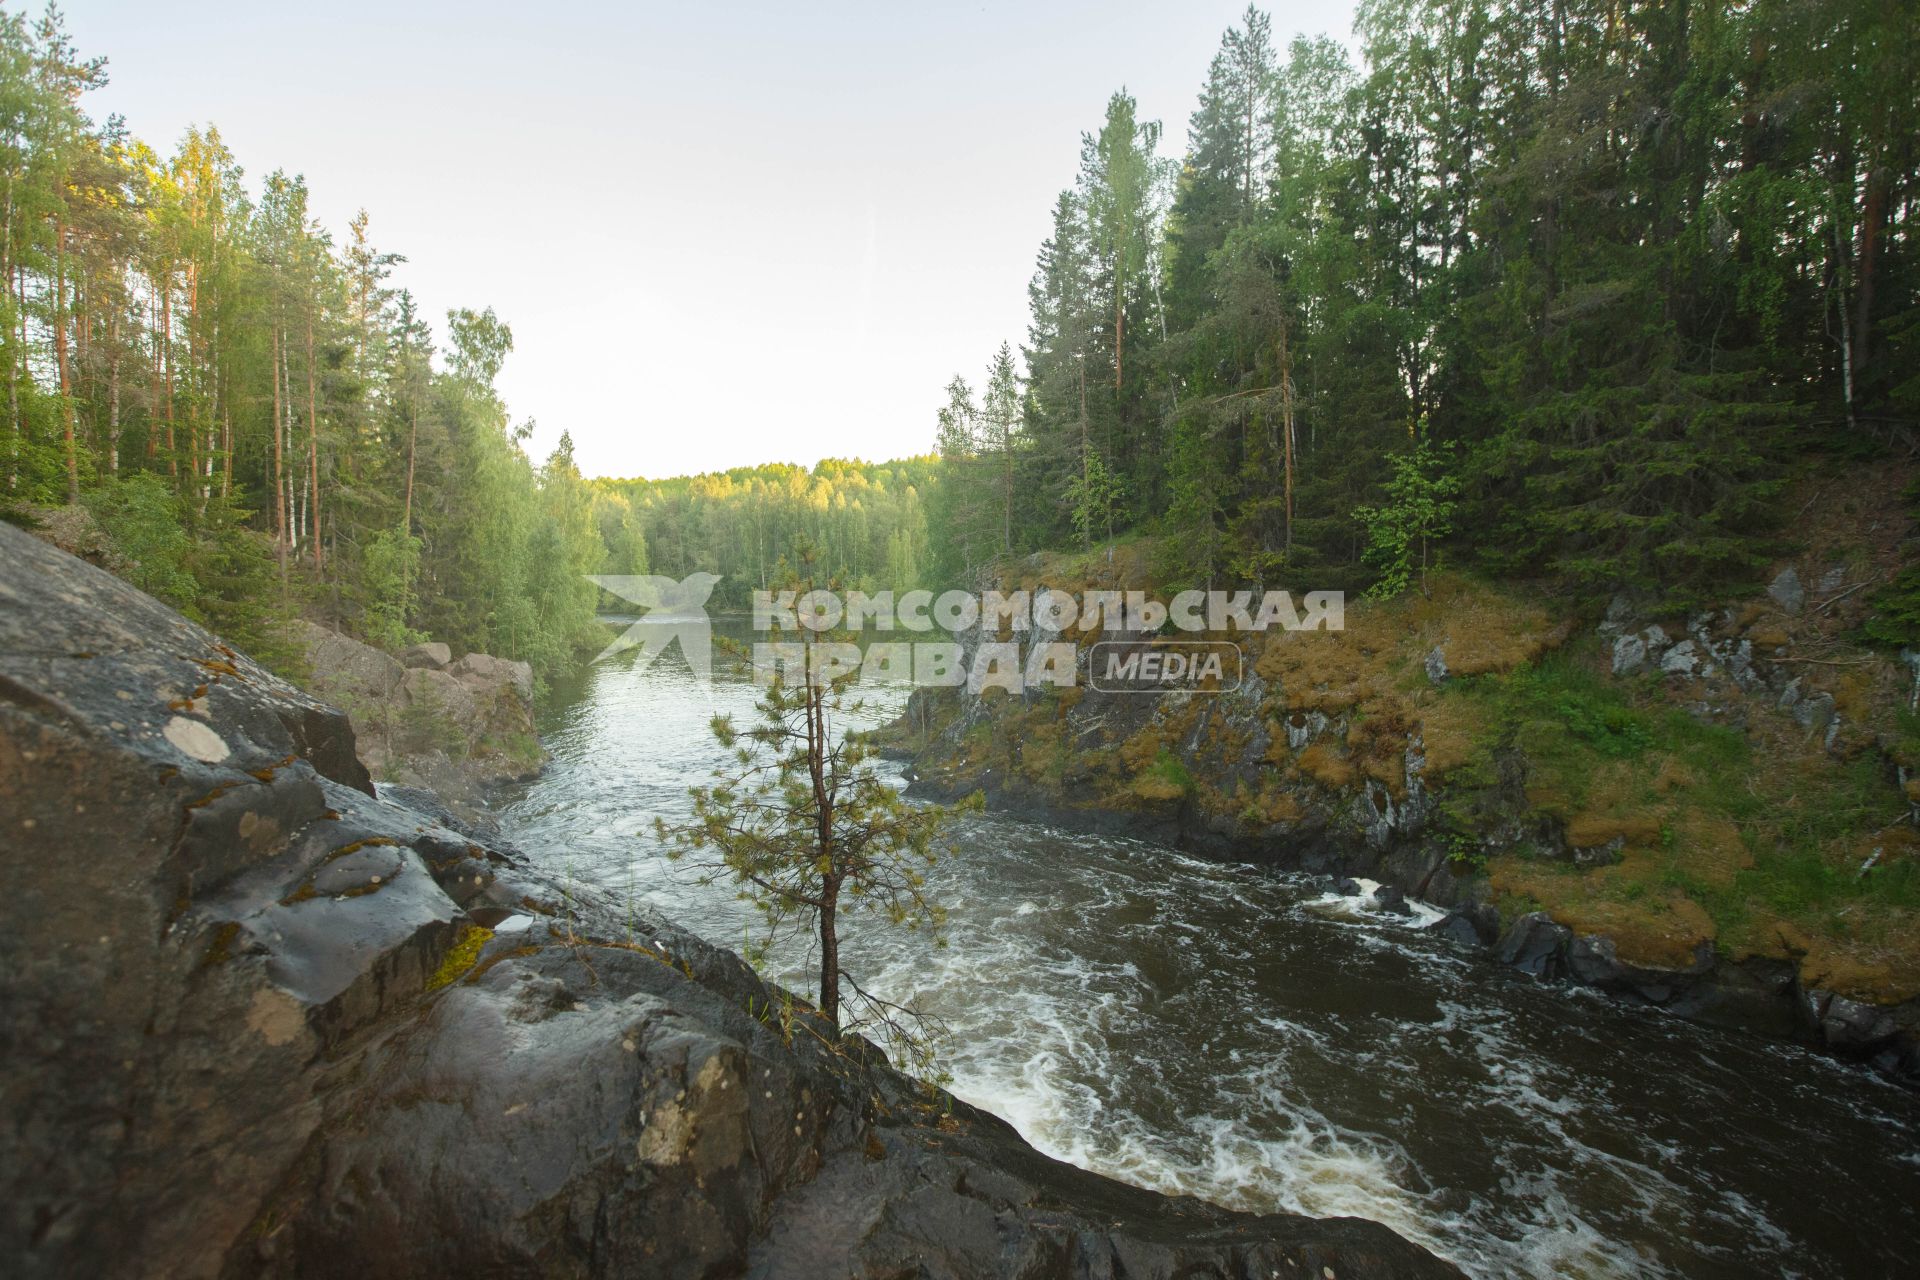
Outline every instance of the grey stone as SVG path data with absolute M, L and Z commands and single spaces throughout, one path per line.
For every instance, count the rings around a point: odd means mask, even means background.
M 1612 652 L 1612 673 L 1616 676 L 1626 676 L 1638 673 L 1645 667 L 1648 655 L 1645 641 L 1636 635 L 1622 634 L 1615 640 Z
M 1424 658 L 1424 670 L 1430 682 L 1436 686 L 1444 683 L 1449 675 L 1442 648 L 1436 645 Z
M 1724 652 L 1718 655 L 1729 673 L 1740 687 L 1750 690 L 1759 684 L 1759 678 L 1752 666 L 1752 641 L 1743 638 L 1736 644 L 1725 646 Z
M 1625 845 L 1624 837 L 1616 836 L 1599 845 L 1582 847 L 1575 847 L 1571 850 L 1572 860 L 1577 866 L 1588 867 L 1612 865 L 1621 861 Z
M 1631 630 L 1635 610 L 1631 601 L 1624 593 L 1616 593 L 1610 600 L 1602 621 L 1596 630 L 1604 637 L 1615 636 Z
M 332 630 L 301 619 L 292 625 L 292 635 L 300 644 L 317 692 L 347 704 L 350 710 L 371 709 L 392 696 L 406 673 L 403 665 L 387 653 Z
M 1854 1000 L 1820 989 L 1807 991 L 1808 1003 L 1823 1041 L 1830 1047 L 1858 1054 L 1871 1053 L 1892 1039 L 1901 1029 L 1899 1018 L 1886 1008 Z
M 1778 709 L 1785 711 L 1791 711 L 1798 703 L 1802 695 L 1802 678 L 1794 677 L 1783 687 L 1776 704 Z
M 409 646 L 401 652 L 400 660 L 407 668 L 444 668 L 453 660 L 450 646 L 441 642 L 425 642 Z
M 416 668 L 406 671 L 396 702 L 403 722 L 396 729 L 405 750 L 422 751 L 451 745 L 464 752 L 475 740 L 479 707 L 472 686 L 441 669 Z
M 535 774 L 545 759 L 537 744 L 531 699 L 532 675 L 530 665 L 473 653 L 443 666 L 437 661 L 450 653 L 444 644 L 417 645 L 407 650 L 405 665 L 380 650 L 305 621 L 297 625 L 316 693 L 345 704 L 354 716 L 361 754 L 373 776 L 385 781 L 430 788 L 468 824 L 487 826 L 484 796 L 488 788 Z
M 1768 585 L 1767 592 L 1781 610 L 1789 615 L 1798 615 L 1805 604 L 1805 591 L 1797 572 L 1792 566 L 1787 566 Z
M 1497 945 L 1497 954 L 1501 962 L 1538 977 L 1549 978 L 1564 977 L 1567 972 L 1567 950 L 1573 935 L 1569 929 L 1552 921 L 1545 913 L 1535 912 L 1517 918 Z
M 1671 675 L 1691 676 L 1697 673 L 1702 665 L 1693 640 L 1683 640 L 1672 646 L 1662 657 L 1659 664 L 1661 672 Z
M 509 660 L 485 654 L 470 653 L 452 663 L 448 669 L 454 676 L 467 683 L 493 687 L 510 684 L 524 698 L 530 700 L 533 694 L 533 675 L 531 665 L 524 661 Z
M 1290 750 L 1302 751 L 1330 728 L 1333 724 L 1321 711 L 1315 710 L 1306 712 L 1293 712 L 1288 715 L 1285 728 Z
M 1382 885 L 1370 896 L 1374 909 L 1387 914 L 1409 917 L 1414 914 L 1412 907 L 1408 904 L 1407 895 L 1400 887 L 1392 885 Z
M 1618 960 L 1613 939 L 1600 935 L 1591 935 L 1574 938 L 1567 948 L 1567 964 L 1572 977 L 1583 983 L 1599 986 L 1615 986 L 1625 979 L 1625 972 Z
M 1792 713 L 1796 722 L 1810 733 L 1825 733 L 1834 722 L 1835 712 L 1835 702 L 1831 694 L 1824 691 L 1817 691 L 1800 697 L 1792 706 Z
M 1460 943 L 1476 947 L 1484 945 L 1484 941 L 1470 913 L 1459 911 L 1455 911 L 1433 926 L 1434 932 Z

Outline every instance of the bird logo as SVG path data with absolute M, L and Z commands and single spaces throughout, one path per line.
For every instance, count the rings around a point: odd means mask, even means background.
M 693 675 L 703 685 L 710 684 L 712 629 L 704 607 L 721 576 L 697 571 L 680 580 L 656 575 L 585 575 L 597 585 L 646 611 L 594 658 L 595 663 L 637 647 L 641 649 L 634 668 L 645 669 L 676 641 Z

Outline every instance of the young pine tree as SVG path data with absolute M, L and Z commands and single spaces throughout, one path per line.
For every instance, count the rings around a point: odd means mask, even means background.
M 860 911 L 902 927 L 939 929 L 945 913 L 925 895 L 925 872 L 940 856 L 939 838 L 954 810 L 908 803 L 871 768 L 872 748 L 846 730 L 846 719 L 860 707 L 851 694 L 859 664 L 846 662 L 846 638 L 801 626 L 793 642 L 794 663 L 775 669 L 758 703 L 756 722 L 743 728 L 724 715 L 711 721 L 712 732 L 735 756 L 710 786 L 691 788 L 694 818 L 681 828 L 655 824 L 672 857 L 700 857 L 714 879 L 731 878 L 762 912 L 768 928 L 757 955 L 797 927 L 807 929 L 817 947 L 817 1010 L 833 1035 L 844 1027 L 876 1031 L 899 1056 L 925 1061 L 926 1025 L 918 1014 L 863 991 L 842 965 L 840 929 L 844 912 Z M 842 1017 L 842 982 L 852 989 L 858 1010 L 849 1022 Z M 798 586 L 802 597 L 814 586 L 809 572 Z

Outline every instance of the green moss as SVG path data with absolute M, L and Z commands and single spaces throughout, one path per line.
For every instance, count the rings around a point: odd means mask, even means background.
M 1169 800 L 1191 795 L 1195 787 L 1195 780 L 1186 765 L 1165 746 L 1161 746 L 1149 764 L 1135 777 L 1133 790 L 1146 799 Z
M 426 987 L 427 991 L 439 990 L 453 983 L 474 966 L 484 945 L 494 935 L 491 929 L 469 923 L 463 926 L 453 945 L 445 955 L 439 967 L 429 980 Z

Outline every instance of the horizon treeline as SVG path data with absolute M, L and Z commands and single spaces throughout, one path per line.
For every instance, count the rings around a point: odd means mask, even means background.
M 721 574 L 711 607 L 735 611 L 749 608 L 753 590 L 776 588 L 781 561 L 793 562 L 798 547 L 810 549 L 819 578 L 853 589 L 907 589 L 927 582 L 932 567 L 927 495 L 940 466 L 936 457 L 922 456 L 875 464 L 859 460 L 827 459 L 810 468 L 781 462 L 661 480 L 601 479 L 590 482 L 597 493 L 626 504 L 645 540 L 652 572 L 678 579 L 699 570 Z
M 961 577 L 1002 556 L 1069 543 L 1092 547 L 1124 530 L 1158 534 L 1163 572 L 1185 581 L 1257 584 L 1298 573 L 1365 582 L 1366 511 L 1411 466 L 1457 491 L 1456 550 L 1489 573 L 1552 576 L 1581 590 L 1651 590 L 1676 603 L 1753 576 L 1776 543 L 1780 492 L 1797 460 L 1910 447 L 1920 396 L 1914 208 L 1920 189 L 1920 25 L 1911 6 L 1870 0 L 1488 3 L 1483 0 L 1366 0 L 1356 18 L 1361 63 L 1324 35 L 1280 45 L 1257 7 L 1224 35 L 1191 117 L 1184 164 L 1159 159 L 1159 130 L 1121 89 L 1083 145 L 1077 181 L 1059 196 L 1031 286 L 1031 322 L 1019 359 L 1004 346 L 975 381 L 955 378 L 938 421 L 944 475 L 934 502 L 937 568 Z

